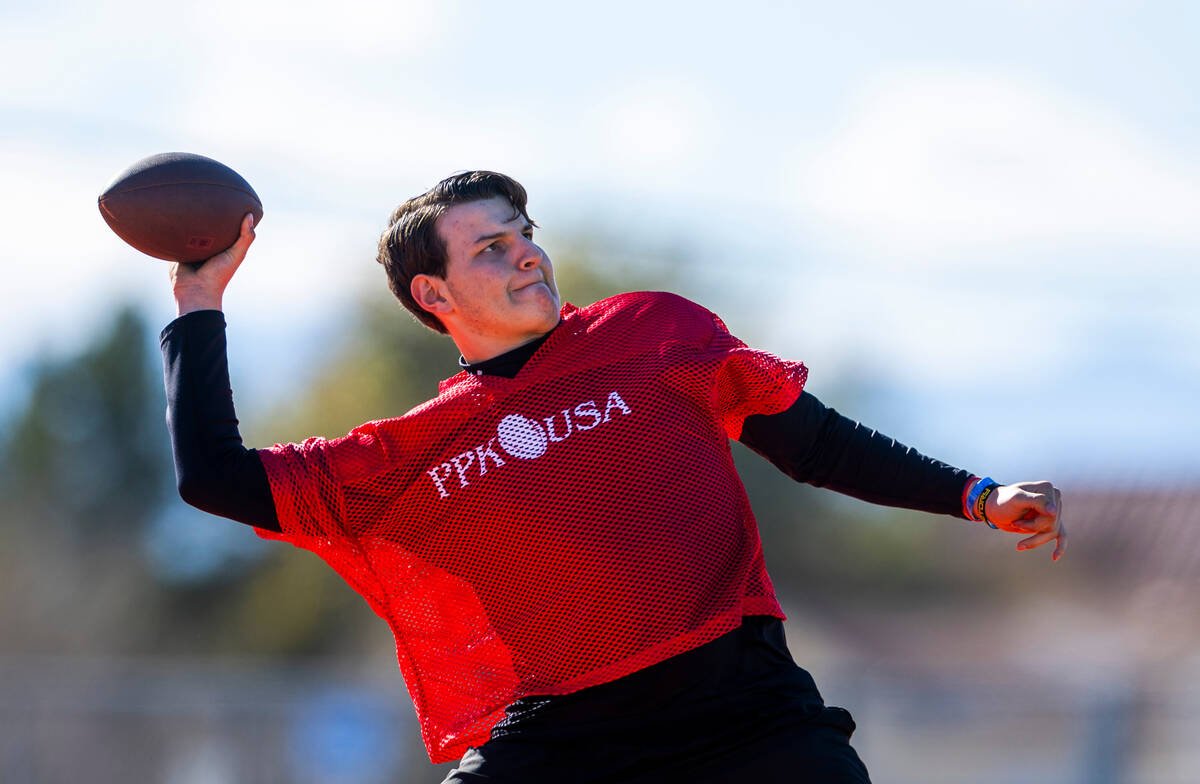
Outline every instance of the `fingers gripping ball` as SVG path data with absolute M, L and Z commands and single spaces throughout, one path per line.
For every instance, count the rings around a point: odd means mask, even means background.
M 110 228 L 129 245 L 155 258 L 180 262 L 202 261 L 233 245 L 238 238 L 243 217 L 252 212 L 256 226 L 264 215 L 261 201 L 251 186 L 234 170 L 213 159 L 190 153 L 170 152 L 144 158 L 118 174 L 98 198 L 99 210 Z

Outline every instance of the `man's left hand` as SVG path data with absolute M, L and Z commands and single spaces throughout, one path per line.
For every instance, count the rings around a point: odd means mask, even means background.
M 1018 550 L 1032 549 L 1051 541 L 1058 540 L 1052 555 L 1053 562 L 1059 560 L 1065 551 L 1067 543 L 1066 531 L 1062 523 L 1062 493 L 1048 481 L 1014 483 L 997 487 L 986 500 L 985 509 L 987 519 L 999 528 L 1010 532 L 1034 535 L 1020 541 L 1017 546 Z

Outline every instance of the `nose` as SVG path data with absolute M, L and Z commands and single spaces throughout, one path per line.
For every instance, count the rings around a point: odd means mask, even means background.
M 543 255 L 541 249 L 531 241 L 525 240 L 523 244 L 522 252 L 518 264 L 520 270 L 530 270 L 540 265 L 543 259 Z

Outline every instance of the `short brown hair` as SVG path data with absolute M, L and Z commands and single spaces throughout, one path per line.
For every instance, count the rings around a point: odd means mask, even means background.
M 455 205 L 499 197 L 505 198 L 513 207 L 513 218 L 520 216 L 536 226 L 526 212 L 527 196 L 525 188 L 515 180 L 505 175 L 489 171 L 466 171 L 449 176 L 424 193 L 400 204 L 390 215 L 387 228 L 379 239 L 377 260 L 385 269 L 391 291 L 414 316 L 428 327 L 444 334 L 448 332 L 437 316 L 421 307 L 411 295 L 411 282 L 416 275 L 423 274 L 444 278 L 447 260 L 445 246 L 436 230 L 436 221 L 446 210 Z

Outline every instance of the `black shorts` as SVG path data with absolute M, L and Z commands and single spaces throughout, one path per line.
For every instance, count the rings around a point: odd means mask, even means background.
M 443 784 L 482 782 L 493 784 L 583 784 L 600 782 L 718 784 L 764 781 L 833 784 L 869 784 L 868 771 L 848 741 L 856 728 L 852 715 L 843 708 L 826 705 L 810 673 L 795 664 L 787 648 L 781 621 L 773 617 L 747 616 L 739 628 L 700 647 L 607 684 L 556 697 L 528 697 L 512 704 L 485 744 L 469 750 Z
M 737 784 L 753 782 L 787 782 L 797 784 L 870 784 L 868 770 L 848 741 L 856 727 L 850 713 L 841 707 L 822 707 L 771 727 L 731 727 L 713 737 L 660 737 L 639 742 L 600 735 L 587 741 L 549 745 L 513 737 L 493 740 L 468 752 L 442 784 L 582 784 L 595 782 L 709 784 Z

